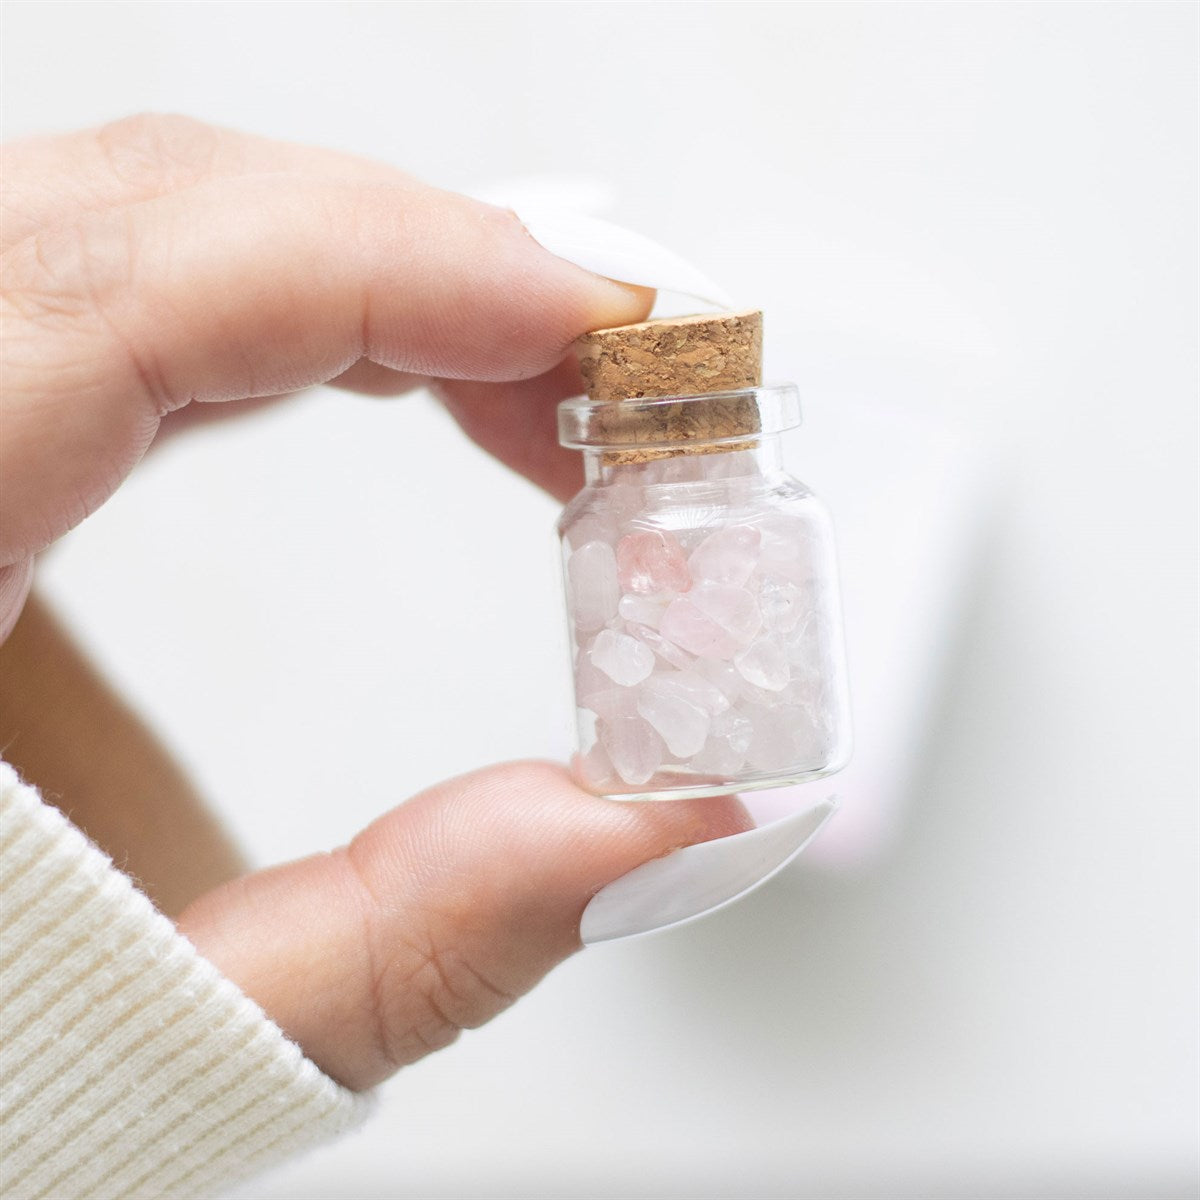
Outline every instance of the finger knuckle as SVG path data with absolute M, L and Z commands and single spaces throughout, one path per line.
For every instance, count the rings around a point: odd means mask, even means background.
M 122 186 L 150 196 L 195 182 L 211 169 L 219 141 L 219 132 L 215 128 L 193 118 L 171 113 L 142 112 L 101 126 L 96 133 L 97 142 L 107 166 Z
M 376 1002 L 381 1016 L 382 1040 L 388 1057 L 394 1066 L 402 1066 L 454 1042 L 463 1030 L 481 1026 L 511 1004 L 515 998 L 498 987 L 456 950 L 439 946 L 430 938 L 421 943 L 411 942 L 392 958 L 390 968 L 383 972 L 376 989 Z
M 132 270 L 132 249 L 122 223 L 107 222 L 102 226 L 86 217 L 75 221 L 38 230 L 5 255 L 0 283 L 6 300 L 28 316 L 75 318 L 93 310 L 110 290 L 128 283 Z
M 37 231 L 5 255 L 0 276 L 0 297 L 8 310 L 23 319 L 22 327 L 35 335 L 96 335 L 84 338 L 95 356 L 96 336 L 131 368 L 135 381 L 160 412 L 175 407 L 163 375 L 152 355 L 137 349 L 124 330 L 128 320 L 121 299 L 135 293 L 139 243 L 131 221 L 119 213 L 100 216 L 88 214 L 72 222 Z
M 434 918 L 402 936 L 397 932 L 392 906 L 362 862 L 353 842 L 342 856 L 362 899 L 362 946 L 370 976 L 370 1016 L 377 1055 L 394 1071 L 454 1042 L 463 1030 L 483 1025 L 517 998 L 497 985 L 453 943 L 450 931 L 460 925 L 474 904 L 470 895 L 461 896 L 457 904 L 446 898 Z
M 424 960 L 413 983 L 434 1014 L 447 1024 L 457 1029 L 474 1028 L 484 1024 L 513 1002 L 514 997 L 500 989 L 458 951 L 452 948 L 438 948 L 431 943 L 423 953 Z

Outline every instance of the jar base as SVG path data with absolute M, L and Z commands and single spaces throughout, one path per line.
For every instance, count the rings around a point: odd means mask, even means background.
M 681 782 L 677 785 L 658 786 L 644 791 L 633 790 L 615 793 L 609 792 L 592 792 L 604 799 L 626 802 L 658 802 L 719 796 L 791 786 L 811 782 L 838 773 L 846 764 L 838 762 L 819 769 L 735 781 L 702 782 Z M 576 782 L 587 791 L 594 790 L 581 782 L 577 773 Z

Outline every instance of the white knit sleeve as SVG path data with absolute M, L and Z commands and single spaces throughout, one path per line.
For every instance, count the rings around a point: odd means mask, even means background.
M 307 1147 L 340 1134 L 358 1122 L 371 1103 L 326 1078 L 259 1008 L 205 960 L 81 832 L 0 762 L 0 1193 L 15 1200 L 206 1197 Z

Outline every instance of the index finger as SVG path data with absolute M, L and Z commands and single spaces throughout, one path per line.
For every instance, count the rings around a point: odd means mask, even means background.
M 193 401 L 217 401 L 289 391 L 329 379 L 362 357 L 414 374 L 454 379 L 513 380 L 536 376 L 556 365 L 580 332 L 644 318 L 649 294 L 592 275 L 550 254 L 529 236 L 513 213 L 422 185 L 323 180 L 276 175 L 223 179 L 113 210 L 87 213 L 65 225 L 33 234 L 6 255 L 3 279 L 5 379 L 0 445 L 5 502 L 0 524 L 0 565 L 21 561 L 54 539 L 104 501 L 143 453 L 164 414 Z

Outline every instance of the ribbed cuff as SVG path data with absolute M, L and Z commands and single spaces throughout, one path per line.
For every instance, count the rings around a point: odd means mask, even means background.
M 259 1008 L 211 966 L 80 831 L 0 762 L 0 1192 L 14 1200 L 173 1198 L 207 1196 L 358 1124 L 371 1104 L 323 1075 Z

